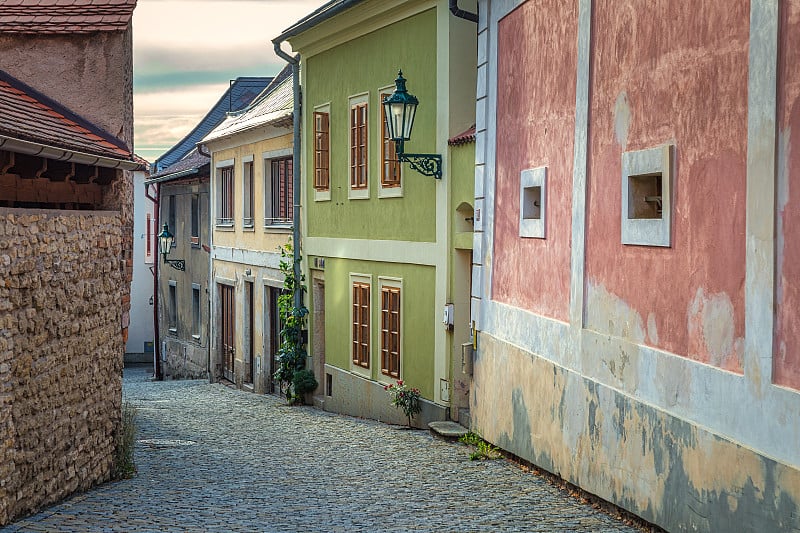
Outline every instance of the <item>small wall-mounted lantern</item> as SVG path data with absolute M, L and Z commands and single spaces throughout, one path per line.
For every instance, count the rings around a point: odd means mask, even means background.
M 399 162 L 408 162 L 411 168 L 424 175 L 442 179 L 442 156 L 438 154 L 416 154 L 404 152 L 404 142 L 410 140 L 412 130 L 418 104 L 418 99 L 406 90 L 406 80 L 402 75 L 402 71 L 399 71 L 395 91 L 382 102 L 387 125 L 389 138 L 396 142 L 396 151 Z
M 176 270 L 185 271 L 185 261 L 183 260 L 167 259 L 167 255 L 170 253 L 174 240 L 174 236 L 169 231 L 168 226 L 165 222 L 162 232 L 158 235 L 159 243 L 159 249 L 165 264 L 168 264 Z

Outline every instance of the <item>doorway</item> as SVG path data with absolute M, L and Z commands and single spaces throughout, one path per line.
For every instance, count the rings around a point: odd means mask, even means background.
M 220 312 L 220 332 L 219 359 L 221 363 L 222 378 L 235 383 L 234 365 L 235 360 L 235 287 L 231 285 L 219 284 Z

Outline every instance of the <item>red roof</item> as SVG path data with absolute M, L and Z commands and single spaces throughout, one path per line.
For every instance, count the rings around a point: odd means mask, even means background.
M 475 141 L 476 128 L 474 124 L 472 127 L 458 135 L 448 139 L 448 144 L 452 146 L 466 144 Z
M 132 155 L 123 142 L 57 103 L 4 72 L 0 69 L 0 135 L 20 140 L 32 142 L 58 148 L 116 159 L 131 159 Z
M 129 26 L 137 0 L 0 0 L 0 33 L 54 34 L 73 33 L 86 33 L 102 31 L 123 31 Z

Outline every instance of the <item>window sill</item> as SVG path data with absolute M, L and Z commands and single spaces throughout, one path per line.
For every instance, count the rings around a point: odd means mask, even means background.
M 177 328 L 168 328 L 168 330 L 170 333 L 177 334 Z
M 218 224 L 214 227 L 217 231 L 230 232 L 234 232 L 235 228 L 234 224 Z
M 254 225 L 247 225 L 242 227 L 242 231 L 245 232 L 254 232 L 255 230 L 255 229 Z
M 288 233 L 292 231 L 292 224 L 286 225 L 282 225 L 277 224 L 273 225 L 264 226 L 264 233 Z
M 197 342 L 200 343 L 200 335 L 191 335 L 192 339 Z
M 399 198 L 403 197 L 403 190 L 401 185 L 396 187 L 380 187 L 378 197 L 381 198 Z

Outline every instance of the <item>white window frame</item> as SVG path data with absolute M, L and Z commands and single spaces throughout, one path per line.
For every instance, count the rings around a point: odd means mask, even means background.
M 379 101 L 378 104 L 377 122 L 376 131 L 378 132 L 379 148 L 377 151 L 376 166 L 378 169 L 378 198 L 392 198 L 403 197 L 403 189 L 405 181 L 405 176 L 404 165 L 400 162 L 400 185 L 397 187 L 383 187 L 383 153 L 384 131 L 384 114 L 381 95 L 385 93 L 391 95 L 395 89 L 395 85 L 393 84 L 378 89 L 377 93 Z
M 312 147 L 312 163 L 310 166 L 313 170 L 311 174 L 312 177 L 310 181 L 312 189 L 314 190 L 314 202 L 331 201 L 331 189 L 333 185 L 333 170 L 331 166 L 332 155 L 331 132 L 332 129 L 331 110 L 330 102 L 314 107 L 311 117 L 311 132 L 310 143 Z M 314 188 L 316 167 L 316 141 L 315 136 L 316 134 L 315 113 L 327 113 L 329 122 L 328 125 L 328 190 L 320 191 Z M 348 186 L 349 184 L 349 166 L 348 168 Z
M 255 212 L 256 208 L 255 197 L 255 176 L 254 155 L 243 156 L 241 161 L 242 203 L 242 229 L 249 231 L 254 231 L 255 223 Z M 246 170 L 249 163 L 250 167 L 250 182 L 248 187 Z M 248 199 L 252 207 L 249 218 L 247 217 Z
M 399 376 L 396 378 L 382 372 L 382 368 L 378 368 L 379 381 L 383 383 L 391 383 L 398 379 L 404 379 L 404 336 L 403 332 L 404 328 L 404 306 L 405 298 L 402 278 L 378 276 L 378 290 L 375 298 L 381 303 L 377 307 L 378 312 L 382 315 L 382 292 L 385 287 L 399 289 L 400 293 L 400 305 L 399 318 L 400 322 L 399 329 L 399 350 L 400 354 L 399 369 Z M 382 340 L 379 333 L 379 360 L 382 355 Z M 382 361 L 380 361 L 379 367 L 382 367 Z M 383 328 L 378 327 L 379 331 Z M 379 322 L 379 326 L 383 325 Z
M 366 92 L 348 97 L 347 120 L 347 138 L 348 156 L 347 181 L 348 199 L 354 200 L 369 199 L 370 195 L 370 166 L 369 162 L 370 152 L 370 147 L 369 145 L 371 134 L 369 126 L 370 122 L 370 113 L 369 92 Z M 351 185 L 352 149 L 352 139 L 351 135 L 352 121 L 351 117 L 352 107 L 365 103 L 367 107 L 366 128 L 367 126 L 366 139 L 366 144 L 367 156 L 365 162 L 366 187 L 362 189 L 353 189 Z
M 272 181 L 271 164 L 273 159 L 284 159 L 288 157 L 293 157 L 293 148 L 285 148 L 283 149 L 262 152 L 261 157 L 262 161 L 263 203 L 263 227 L 265 232 L 284 232 L 292 227 L 292 223 L 281 224 L 267 223 L 267 220 L 272 220 L 271 214 L 272 196 Z M 292 163 L 294 168 L 294 160 Z
M 351 372 L 367 378 L 371 379 L 373 371 L 375 366 L 374 361 L 374 317 L 375 315 L 373 302 L 374 298 L 374 289 L 371 275 L 359 273 L 349 273 L 349 280 L 348 289 L 349 295 L 348 299 L 349 303 L 348 317 L 349 315 L 349 341 L 348 356 Z M 354 303 L 353 294 L 353 287 L 354 283 L 368 284 L 370 293 L 369 304 L 369 368 L 365 368 L 353 362 L 353 344 L 354 340 L 353 329 L 353 307 Z
M 622 157 L 621 186 L 621 244 L 634 245 L 664 247 L 671 247 L 671 230 L 673 167 L 674 144 L 665 144 L 654 148 L 636 151 L 623 152 Z M 630 182 L 631 177 L 652 175 L 661 174 L 661 195 L 662 209 L 661 218 L 654 219 L 638 218 L 629 218 Z
M 235 200 L 231 201 L 234 209 L 231 219 L 225 219 L 227 222 L 219 222 L 224 219 L 221 216 L 222 208 L 222 170 L 228 168 L 233 168 L 234 175 L 232 180 L 233 184 L 233 189 L 232 194 L 235 198 L 235 159 L 227 159 L 215 163 L 215 184 L 214 188 L 215 200 L 215 228 L 225 231 L 231 231 L 235 230 Z

